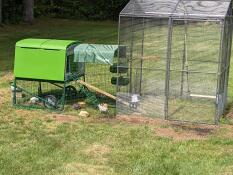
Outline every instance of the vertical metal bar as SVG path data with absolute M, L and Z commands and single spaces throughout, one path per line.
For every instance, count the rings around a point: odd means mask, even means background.
M 119 74 L 119 70 L 120 56 L 120 47 L 121 43 L 120 39 L 121 27 L 120 29 L 121 25 L 121 16 L 119 16 L 118 27 L 118 52 L 117 67 L 117 74 L 116 89 L 116 95 L 118 93 L 120 88 L 119 85 L 119 78 L 117 77 L 121 76 Z M 117 101 L 116 102 L 117 104 Z
M 232 48 L 232 30 L 233 32 L 232 27 L 233 27 L 232 14 L 230 14 L 231 16 L 229 18 L 230 22 L 229 29 L 228 39 L 229 37 L 228 42 L 228 52 L 227 50 L 228 54 L 227 67 L 228 67 L 227 70 L 226 74 L 225 93 L 226 94 L 225 97 L 225 104 L 227 104 L 228 94 L 228 85 L 229 81 L 230 65 L 231 56 Z
M 66 98 L 66 92 L 67 94 L 66 89 L 66 81 L 64 81 L 63 92 L 61 100 L 61 109 L 59 110 L 63 111 L 65 108 L 65 104 L 67 99 Z
M 224 56 L 225 56 L 223 66 L 224 64 L 223 79 L 223 88 L 222 86 L 223 90 L 222 89 L 223 93 L 223 109 L 225 109 L 227 99 L 226 101 L 226 99 L 227 93 L 226 95 L 227 91 L 228 77 L 228 70 L 229 70 L 228 68 L 229 64 L 228 66 L 229 52 L 229 43 L 230 45 L 229 40 L 230 40 L 229 36 L 230 34 L 229 32 L 230 28 L 229 30 L 229 21 L 226 17 L 226 20 L 225 31 L 226 29 L 224 41 L 225 45 L 225 52 L 226 52 Z
M 83 80 L 85 83 L 86 79 L 86 63 L 84 61 L 83 65 L 84 73 Z
M 215 117 L 214 121 L 215 119 L 215 124 L 218 124 L 220 119 L 220 114 L 221 116 L 219 109 L 220 88 L 221 84 L 221 77 L 222 61 L 223 51 L 224 43 L 223 45 L 224 29 L 225 27 L 224 20 L 222 21 L 221 19 L 220 24 L 220 33 L 221 33 L 219 53 L 218 69 L 217 76 L 217 80 L 216 97 L 216 113 Z
M 42 92 L 42 88 L 41 81 L 39 81 L 38 94 L 41 98 Z
M 12 100 L 14 106 L 15 104 L 16 106 L 16 92 L 17 86 L 16 88 L 17 84 L 16 83 L 17 79 L 15 77 L 13 84 L 14 88 L 13 91 L 14 89 L 13 94 L 13 102 Z
M 188 55 L 187 40 L 188 26 L 188 24 L 186 20 L 185 23 L 185 39 L 184 37 L 185 41 L 184 40 L 185 44 L 185 49 L 184 47 L 185 51 L 184 50 L 185 54 L 185 66 L 186 72 L 185 70 L 186 74 L 187 88 L 187 94 L 188 98 L 190 96 L 190 92 L 189 79 L 189 68 L 188 59 Z
M 143 17 L 143 22 L 142 37 L 142 45 L 141 56 L 140 71 L 140 88 L 139 89 L 140 95 L 142 95 L 141 90 L 142 92 L 142 73 L 143 73 L 142 69 L 143 65 L 144 51 L 144 42 L 145 28 L 145 20 Z
M 66 101 L 66 97 L 65 99 L 66 95 L 66 80 L 67 82 L 66 78 L 66 74 L 67 64 L 69 64 L 68 61 L 68 53 L 67 52 L 68 48 L 66 49 L 65 62 L 65 67 L 64 71 L 65 75 L 64 80 L 64 84 L 63 93 L 61 99 L 61 104 L 62 102 L 61 106 L 62 104 L 61 110 L 64 110 L 64 108 Z
M 184 76 L 185 70 L 184 72 L 185 67 L 186 57 L 186 37 L 184 37 L 184 43 L 183 54 L 182 65 L 181 80 L 181 85 L 180 96 L 182 97 L 183 96 L 184 84 Z M 185 27 L 186 29 L 186 26 Z
M 172 46 L 171 48 L 172 42 L 172 38 L 173 22 L 171 17 L 169 18 L 168 27 L 168 33 L 167 50 L 167 57 L 166 70 L 166 74 L 165 91 L 165 104 L 164 109 L 165 115 L 165 119 L 168 119 L 168 110 L 169 106 L 168 102 L 169 98 L 169 89 L 170 73 L 170 68 L 171 56 L 171 52 Z
M 227 68 L 225 78 L 226 78 L 225 80 L 224 95 L 225 93 L 224 104 L 224 108 L 225 108 L 228 101 L 228 90 L 229 74 L 231 56 L 232 42 L 232 29 L 233 25 L 232 27 L 233 22 L 232 15 L 232 3 L 231 3 L 229 8 L 228 11 L 227 22 L 228 20 L 228 32 L 227 36 L 228 40 L 227 57 L 226 66 Z
M 130 83 L 129 92 L 132 93 L 132 73 L 133 69 L 132 71 L 133 64 L 132 59 L 133 61 L 133 54 L 134 40 L 134 17 L 132 17 L 131 24 L 131 39 L 130 54 L 129 62 L 130 76 L 129 74 L 130 78 Z

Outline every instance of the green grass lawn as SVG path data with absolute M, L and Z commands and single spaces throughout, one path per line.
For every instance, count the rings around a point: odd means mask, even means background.
M 130 118 L 125 117 L 117 118 L 106 118 L 96 112 L 88 118 L 82 118 L 77 116 L 78 112 L 72 111 L 68 111 L 62 114 L 38 110 L 23 110 L 12 108 L 9 84 L 12 80 L 12 73 L 15 42 L 23 38 L 33 37 L 40 38 L 75 39 L 91 43 L 102 43 L 113 44 L 117 43 L 117 22 L 90 22 L 70 20 L 52 19 L 40 19 L 33 25 L 13 25 L 0 28 L 0 174 L 7 175 L 22 174 L 35 175 L 33 174 L 69 175 L 73 174 L 82 175 L 90 174 L 123 175 L 171 174 L 216 175 L 233 174 L 233 126 L 229 125 L 229 119 L 223 119 L 221 126 L 211 126 L 184 124 L 180 125 L 176 123 L 157 120 L 142 119 L 138 117 Z M 233 85 L 233 73 L 231 70 L 230 87 L 231 92 Z

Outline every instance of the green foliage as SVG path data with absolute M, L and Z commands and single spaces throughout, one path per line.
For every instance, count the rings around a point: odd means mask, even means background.
M 59 18 L 80 19 L 97 20 L 104 20 L 108 19 L 110 20 L 114 20 L 118 19 L 118 16 L 120 12 L 129 0 L 97 0 L 99 1 L 93 0 L 35 0 L 35 5 L 34 9 L 35 17 L 46 16 L 54 17 Z M 23 12 L 23 5 L 22 0 L 3 0 L 3 23 L 18 23 L 22 20 Z
M 58 1 L 54 0 L 36 0 L 36 7 L 35 12 L 37 16 L 46 16 L 48 15 L 61 18 L 81 18 L 95 20 L 113 19 L 117 19 L 119 14 L 119 13 L 129 0 L 100 0 L 96 1 L 92 0 L 62 0 Z
M 3 0 L 3 8 L 2 6 L 3 12 L 2 16 L 3 18 L 3 23 L 7 23 L 5 24 L 12 23 L 18 23 L 22 18 L 22 10 L 23 12 L 22 0 Z
M 1 63 L 0 61 L 1 68 L 0 66 L 0 71 L 8 71 L 13 69 L 14 54 L 15 44 L 19 40 L 27 38 L 44 38 L 59 39 L 63 39 L 78 40 L 84 43 L 111 44 L 117 44 L 117 23 L 109 21 L 109 22 L 104 21 L 102 22 L 90 22 L 70 20 L 52 19 L 42 18 L 37 20 L 35 24 L 29 26 L 22 24 L 15 26 L 16 25 L 9 26 L 3 27 L 5 28 L 0 28 L 0 57 Z

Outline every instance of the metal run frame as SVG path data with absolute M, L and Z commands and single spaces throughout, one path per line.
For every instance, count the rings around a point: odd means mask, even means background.
M 181 81 L 181 92 L 180 96 L 182 96 L 183 88 L 183 83 L 185 74 L 187 74 L 187 78 L 189 77 L 188 73 L 203 73 L 203 74 L 216 76 L 217 83 L 216 86 L 216 94 L 215 96 L 203 94 L 194 94 L 189 92 L 190 97 L 206 99 L 211 99 L 215 100 L 215 113 L 214 120 L 215 124 L 218 124 L 226 106 L 227 102 L 227 97 L 229 73 L 231 51 L 232 33 L 233 28 L 232 11 L 232 2 L 225 18 L 218 18 L 217 16 L 203 17 L 199 16 L 191 17 L 187 14 L 181 17 L 171 15 L 170 17 L 158 16 L 138 16 L 134 13 L 130 15 L 120 15 L 119 19 L 118 38 L 118 44 L 121 45 L 120 37 L 121 23 L 122 19 L 127 18 L 131 18 L 131 33 L 127 34 L 130 36 L 131 43 L 130 48 L 129 69 L 129 73 L 130 81 L 132 78 L 132 69 L 140 69 L 140 83 L 139 85 L 141 93 L 143 75 L 142 74 L 142 69 L 150 71 L 157 70 L 166 71 L 165 86 L 165 98 L 164 115 L 164 119 L 170 119 L 168 111 L 169 107 L 169 102 L 170 76 L 170 72 L 182 72 Z M 186 64 L 187 58 L 187 48 L 186 44 L 187 36 L 187 21 L 198 22 L 215 22 L 219 25 L 220 37 L 219 56 L 218 61 L 214 62 L 214 63 L 218 64 L 218 68 L 217 72 L 195 71 L 189 70 Z M 160 20 L 158 19 L 168 20 L 168 26 L 167 47 L 166 66 L 165 70 L 161 68 L 147 68 L 143 67 L 144 49 L 144 41 L 145 23 L 145 19 L 151 19 Z M 174 21 L 184 21 L 185 28 L 184 45 L 184 49 L 182 65 L 182 70 L 180 71 L 171 69 L 172 45 L 173 29 Z M 134 38 L 134 19 L 136 18 L 142 20 L 142 34 L 141 59 L 141 63 L 139 67 L 132 67 L 133 54 Z M 132 81 L 129 88 L 129 92 L 132 92 Z M 183 0 L 179 0 L 174 11 L 175 11 L 178 5 Z M 117 86 L 117 93 L 119 90 L 121 86 Z M 119 65 L 117 69 L 122 68 Z M 183 122 L 189 122 L 188 120 Z M 118 75 L 120 73 L 117 71 Z M 198 61 L 201 62 L 201 60 Z

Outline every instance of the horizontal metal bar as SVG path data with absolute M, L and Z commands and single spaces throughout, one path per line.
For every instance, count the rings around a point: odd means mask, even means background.
M 132 14 L 128 13 L 130 14 L 121 14 L 120 17 L 135 18 L 152 18 L 159 19 L 163 18 L 161 19 L 167 19 L 168 21 L 169 17 L 170 17 L 175 20 L 194 20 L 198 21 L 196 20 L 211 21 L 219 21 L 224 19 L 226 17 L 220 16 L 191 16 L 183 15 L 181 16 L 169 14 L 165 15 L 166 14 L 160 14 L 162 15 L 156 14 L 159 16 L 154 16 L 155 14 L 153 15 L 152 13 L 151 15 L 147 14 L 148 15 L 144 14 Z
M 170 71 L 175 72 L 182 72 L 195 73 L 210 74 L 216 75 L 218 73 L 216 72 L 209 72 L 195 71 L 178 70 L 171 69 Z M 162 71 L 166 72 L 166 69 L 154 68 L 143 68 L 145 67 L 141 68 L 139 67 L 135 67 L 131 69 L 138 69 L 149 70 L 154 71 L 152 70 L 157 71 Z M 129 67 L 123 66 L 118 66 L 118 68 L 125 68 L 125 69 Z
M 203 95 L 195 94 L 190 94 L 191 98 L 192 97 L 205 98 L 216 99 L 216 96 Z

